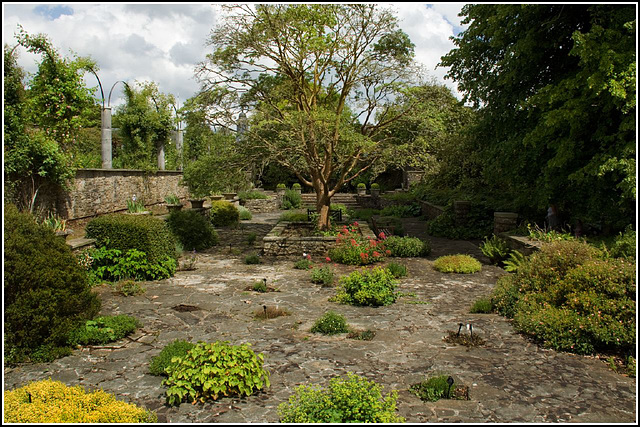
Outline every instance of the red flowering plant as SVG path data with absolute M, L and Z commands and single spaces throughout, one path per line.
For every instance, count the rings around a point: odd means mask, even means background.
M 332 260 L 338 263 L 350 265 L 366 265 L 375 263 L 380 261 L 384 258 L 386 251 L 382 240 L 364 238 L 360 233 L 358 222 L 348 225 L 344 225 L 337 236 L 336 242 L 337 246 L 329 251 L 329 255 Z

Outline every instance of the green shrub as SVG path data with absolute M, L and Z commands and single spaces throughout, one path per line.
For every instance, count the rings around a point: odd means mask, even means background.
M 311 260 L 306 258 L 295 262 L 294 267 L 296 269 L 308 270 L 312 268 L 313 264 Z
M 372 183 L 370 187 L 372 189 L 378 189 L 378 190 L 380 189 L 380 185 L 377 183 Z
M 286 185 L 284 183 L 280 183 L 276 185 L 276 189 L 286 189 Z
M 491 234 L 493 230 L 493 215 L 492 210 L 482 206 L 472 205 L 464 224 L 457 224 L 456 219 L 451 202 L 445 209 L 443 213 L 436 218 L 427 223 L 427 231 L 429 235 L 433 236 L 464 240 L 475 239 L 480 239 Z
M 334 273 L 332 269 L 327 266 L 319 268 L 315 268 L 311 270 L 311 282 L 317 284 L 321 284 L 324 286 L 332 286 L 334 279 Z
M 619 257 L 631 259 L 635 259 L 636 255 L 636 232 L 631 228 L 631 224 L 625 229 L 624 233 L 621 233 L 617 236 L 611 249 L 611 256 L 615 257 Z
M 232 226 L 238 223 L 239 219 L 239 212 L 235 205 L 225 200 L 219 200 L 211 202 L 211 208 L 209 212 L 210 221 L 214 227 L 223 227 Z
M 246 241 L 248 245 L 253 245 L 255 242 L 257 238 L 257 233 L 253 232 L 250 232 L 246 237 Z
M 313 333 L 320 333 L 326 335 L 332 335 L 349 332 L 349 328 L 345 318 L 341 315 L 332 311 L 328 311 L 320 318 L 316 320 L 310 331 Z
M 165 196 L 165 202 L 168 204 L 172 205 L 176 205 L 181 204 L 180 198 L 174 194 L 170 194 L 170 195 Z
M 179 405 L 182 401 L 193 402 L 204 402 L 209 399 L 215 400 L 223 396 L 246 396 L 270 386 L 269 373 L 263 369 L 264 356 L 260 354 L 255 354 L 249 344 L 231 345 L 227 342 L 208 343 L 200 342 L 195 346 L 183 357 L 178 357 L 165 369 L 168 377 L 162 383 L 170 388 L 166 391 L 168 405 Z
M 87 321 L 82 325 L 71 332 L 69 338 L 69 344 L 73 346 L 82 345 L 98 345 L 105 344 L 119 340 L 123 338 L 136 330 L 140 325 L 139 321 L 133 317 L 126 315 L 119 315 L 115 316 L 103 316 Z
M 239 200 L 242 201 L 260 199 L 267 199 L 270 197 L 269 196 L 262 192 L 257 190 L 252 190 L 250 191 L 244 191 L 238 192 L 237 196 L 238 196 Z
M 503 261 L 503 267 L 506 271 L 515 273 L 520 268 L 527 262 L 527 257 L 518 251 L 514 250 L 509 253 L 509 258 Z
M 130 279 L 142 281 L 143 280 L 159 280 L 173 276 L 177 269 L 177 261 L 173 258 L 168 257 L 155 264 L 151 264 L 147 261 L 148 257 L 142 252 L 135 249 L 131 249 L 124 252 L 117 249 L 108 249 L 104 246 L 97 249 L 89 250 L 89 256 L 93 259 L 89 271 L 92 282 L 107 281 L 118 281 Z
M 255 283 L 254 284 L 252 288 L 253 290 L 254 291 L 263 293 L 268 291 L 267 286 L 265 282 L 264 281 L 260 281 Z
M 392 205 L 384 207 L 380 212 L 380 215 L 384 216 L 388 216 L 400 218 L 404 218 L 417 217 L 421 215 L 421 206 L 416 203 L 409 203 L 411 204 L 397 205 Z
M 335 300 L 341 303 L 362 306 L 385 306 L 391 304 L 396 301 L 397 297 L 396 291 L 396 282 L 392 274 L 389 270 L 380 267 L 376 267 L 372 269 L 363 269 L 353 272 L 347 276 L 342 277 L 339 281 L 338 290 Z
M 432 250 L 428 241 L 424 241 L 414 237 L 408 237 L 390 236 L 384 240 L 385 249 L 389 250 L 390 252 L 389 256 L 396 257 L 421 257 L 429 255 Z
M 403 277 L 407 275 L 407 270 L 406 266 L 395 263 L 389 263 L 386 268 L 388 269 L 394 278 L 398 278 Z
M 109 214 L 93 219 L 86 225 L 85 232 L 87 237 L 96 239 L 96 247 L 105 247 L 109 249 L 116 249 L 125 252 L 131 248 L 146 253 L 148 264 L 156 264 L 168 257 L 176 259 L 175 248 L 175 238 L 163 220 L 146 215 L 137 216 L 120 214 Z
M 369 221 L 373 215 L 379 215 L 380 211 L 381 210 L 370 208 L 366 208 L 364 209 L 357 209 L 353 211 L 352 217 L 355 219 L 363 220 L 364 221 Z
M 301 195 L 296 191 L 289 189 L 287 189 L 284 193 L 282 200 L 281 209 L 288 210 L 293 209 L 297 209 L 301 207 L 302 201 Z
M 507 244 L 505 240 L 498 237 L 493 234 L 490 240 L 487 236 L 484 242 L 479 246 L 483 254 L 489 258 L 491 264 L 496 265 L 500 265 L 506 260 L 509 255 L 511 251 Z
M 70 352 L 67 343 L 69 333 L 77 324 L 96 315 L 101 307 L 98 296 L 91 291 L 86 272 L 63 239 L 59 238 L 48 228 L 37 224 L 30 214 L 20 213 L 14 205 L 5 205 L 4 220 L 4 346 L 5 363 L 11 364 L 29 359 L 33 361 L 49 361 Z
M 149 371 L 152 375 L 161 376 L 167 376 L 166 369 L 171 364 L 174 357 L 184 358 L 189 351 L 195 346 L 195 344 L 184 340 L 179 340 L 177 339 L 164 347 L 158 355 L 151 358 L 149 366 Z
M 308 216 L 306 212 L 293 211 L 289 211 L 287 212 L 283 212 L 280 216 L 279 221 L 300 222 L 306 222 L 309 220 Z
M 335 247 L 329 250 L 329 257 L 336 263 L 351 265 L 366 265 L 381 261 L 385 255 L 385 247 L 383 242 L 364 238 L 358 232 L 359 228 L 357 222 L 348 226 L 344 225 L 338 233 Z
M 295 183 L 292 185 L 292 189 L 296 190 L 300 190 L 301 188 L 301 184 L 297 183 Z
M 251 265 L 252 264 L 261 264 L 261 260 L 259 256 L 256 254 L 253 254 L 246 256 L 244 260 L 245 264 Z
M 279 405 L 278 410 L 281 423 L 345 423 L 349 422 L 364 423 L 396 423 L 405 422 L 404 418 L 396 414 L 397 391 L 393 391 L 383 398 L 380 385 L 348 372 L 346 380 L 338 377 L 331 379 L 328 389 L 316 389 L 303 385 L 299 386 L 289 400 Z
M 212 247 L 218 243 L 218 236 L 211 224 L 201 213 L 193 210 L 185 211 L 174 211 L 170 213 L 167 222 L 168 227 L 180 242 L 184 249 L 189 251 L 194 250 L 200 251 Z
M 364 183 L 358 183 L 357 186 L 358 189 L 361 189 L 366 188 L 366 184 Z
M 118 400 L 112 395 L 101 390 L 87 393 L 81 386 L 70 387 L 61 382 L 49 379 L 30 383 L 25 386 L 12 390 L 6 391 L 4 395 L 4 423 L 38 423 L 42 424 L 63 423 L 85 424 L 122 423 L 157 423 L 158 419 L 155 414 L 137 406 Z
M 455 389 L 455 382 L 450 386 L 446 380 L 450 377 L 446 375 L 439 375 L 441 376 L 432 377 L 427 380 L 417 384 L 412 385 L 409 389 L 410 391 L 423 400 L 433 402 L 443 398 L 451 398 L 452 393 Z
M 518 282 L 513 275 L 507 275 L 499 278 L 496 283 L 494 289 L 490 298 L 492 306 L 499 314 L 508 318 L 513 318 L 516 312 L 516 305 L 522 295 L 518 286 Z
M 489 298 L 481 298 L 475 301 L 470 309 L 470 313 L 491 313 L 493 308 L 492 306 L 491 299 Z
M 242 220 L 250 220 L 252 219 L 252 215 L 250 211 L 250 210 L 243 206 L 238 206 L 237 208 L 239 212 L 239 219 Z
M 456 273 L 469 274 L 477 272 L 481 270 L 481 265 L 479 261 L 469 255 L 458 254 L 454 255 L 450 255 L 437 258 L 434 262 L 433 267 L 438 271 L 445 273 Z

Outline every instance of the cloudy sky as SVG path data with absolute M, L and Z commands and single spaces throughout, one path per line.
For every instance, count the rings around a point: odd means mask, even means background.
M 100 68 L 98 74 L 107 97 L 112 86 L 119 80 L 130 82 L 155 81 L 162 92 L 176 95 L 181 104 L 198 91 L 198 83 L 194 77 L 194 66 L 203 59 L 209 50 L 205 45 L 208 35 L 216 23 L 217 5 L 209 3 L 122 3 L 94 4 L 72 3 L 3 3 L 3 42 L 13 46 L 16 42 L 15 37 L 19 23 L 30 34 L 45 33 L 60 53 L 66 56 L 72 53 L 93 58 Z M 389 5 L 395 8 L 402 28 L 416 46 L 416 56 L 436 79 L 455 90 L 455 84 L 443 78 L 446 68 L 435 68 L 441 56 L 454 47 L 449 38 L 463 30 L 458 14 L 464 3 L 397 3 Z M 39 58 L 21 49 L 19 53 L 19 64 L 29 72 L 34 72 Z M 111 106 L 119 105 L 122 85 L 117 85 L 111 99 Z M 96 78 L 90 75 L 86 79 L 90 86 L 97 86 Z

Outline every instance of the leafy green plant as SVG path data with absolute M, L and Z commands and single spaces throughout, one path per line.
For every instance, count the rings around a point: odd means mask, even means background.
M 481 270 L 481 265 L 479 261 L 469 255 L 458 254 L 454 255 L 450 255 L 437 258 L 434 262 L 433 266 L 435 270 L 445 273 L 457 273 L 468 274 L 477 272 Z
M 253 288 L 252 286 L 253 291 L 259 292 L 263 293 L 268 291 L 267 286 L 265 282 L 263 281 L 259 281 L 254 283 Z
M 165 370 L 168 376 L 162 383 L 168 387 L 166 393 L 168 405 L 179 405 L 182 401 L 193 402 L 204 402 L 209 399 L 215 400 L 223 396 L 247 396 L 270 386 L 269 373 L 263 368 L 264 356 L 256 353 L 250 348 L 250 344 L 231 345 L 227 342 L 218 341 L 213 343 L 198 342 L 184 357 L 175 357 Z
M 192 210 L 185 211 L 174 211 L 170 213 L 167 219 L 167 224 L 169 228 L 179 241 L 185 250 L 194 250 L 201 251 L 216 245 L 219 241 L 217 233 L 209 221 L 203 215 L 196 211 Z
M 511 251 L 504 239 L 502 239 L 495 235 L 492 235 L 491 240 L 487 237 L 484 242 L 479 246 L 483 254 L 488 257 L 491 263 L 495 265 L 499 265 L 505 261 L 509 255 Z
M 136 318 L 126 315 L 118 315 L 116 316 L 103 316 L 84 322 L 86 323 L 72 331 L 69 337 L 69 344 L 73 346 L 82 345 L 96 345 L 109 343 L 123 338 L 136 330 L 140 326 L 140 322 Z
M 184 358 L 189 351 L 195 346 L 195 344 L 184 340 L 179 340 L 177 339 L 164 347 L 158 355 L 151 358 L 149 366 L 149 371 L 152 375 L 161 376 L 167 376 L 166 368 L 174 362 L 172 362 L 173 358 Z
M 362 183 L 358 183 L 357 186 L 358 189 L 366 189 L 366 184 L 361 182 Z
M 363 238 L 358 232 L 359 228 L 358 223 L 356 222 L 348 226 L 346 224 L 338 233 L 336 240 L 336 247 L 329 250 L 329 256 L 333 261 L 341 264 L 354 265 L 366 265 L 381 261 L 384 257 L 386 253 L 384 242 L 377 240 Z
M 136 200 L 136 195 L 134 194 L 131 199 L 127 199 L 127 211 L 130 213 L 137 213 L 144 212 L 147 210 L 146 209 L 142 200 Z
M 288 210 L 293 209 L 297 209 L 301 207 L 302 201 L 301 195 L 296 191 L 290 189 L 286 189 L 284 193 L 282 201 L 281 209 Z
M 311 260 L 306 258 L 305 258 L 295 262 L 294 267 L 296 269 L 308 270 L 312 268 L 313 264 Z
M 416 217 L 421 215 L 421 206 L 416 203 L 411 203 L 404 205 L 392 205 L 384 207 L 380 212 L 380 215 L 384 216 L 388 216 L 400 218 L 405 218 Z
M 527 223 L 527 228 L 529 232 L 529 238 L 533 240 L 545 242 L 561 241 L 566 240 L 575 240 L 575 237 L 571 233 L 567 232 L 559 232 L 555 230 L 546 230 L 541 228 L 536 224 L 532 225 Z
M 116 249 L 108 249 L 104 246 L 90 251 L 92 261 L 89 274 L 95 276 L 95 280 L 112 281 L 116 282 L 122 280 L 131 279 L 140 281 L 145 280 L 158 280 L 170 277 L 174 275 L 177 269 L 177 263 L 175 259 L 168 257 L 155 264 L 150 264 L 145 253 L 134 249 L 127 250 L 126 252 Z
M 625 230 L 624 233 L 620 233 L 616 238 L 610 252 L 612 257 L 620 257 L 630 259 L 635 259 L 636 255 L 636 232 L 633 230 L 631 225 L 628 225 Z
M 386 268 L 388 269 L 394 278 L 398 278 L 403 277 L 407 275 L 407 270 L 406 266 L 392 262 L 388 264 Z
M 391 272 L 381 267 L 376 267 L 372 269 L 361 269 L 339 279 L 338 292 L 334 298 L 334 300 L 340 303 L 362 306 L 385 306 L 391 304 L 396 301 L 397 297 L 396 290 L 396 282 Z
M 306 212 L 292 211 L 288 211 L 282 213 L 279 218 L 279 221 L 300 222 L 305 222 L 310 221 Z
M 245 264 L 251 265 L 252 264 L 261 264 L 261 260 L 259 256 L 256 254 L 253 254 L 246 256 L 244 260 Z
M 125 280 L 114 283 L 114 290 L 124 296 L 135 296 L 143 294 L 147 290 L 132 280 Z
M 393 391 L 383 397 L 380 386 L 374 382 L 348 372 L 346 379 L 338 377 L 331 379 L 327 389 L 318 389 L 303 385 L 298 387 L 288 401 L 277 406 L 281 423 L 343 423 L 350 422 L 363 423 L 367 422 L 388 423 L 398 423 L 406 421 L 402 417 L 396 414 L 397 391 Z
M 380 189 L 380 185 L 377 183 L 372 183 L 370 187 L 371 189 L 378 190 Z
M 242 220 L 250 220 L 252 219 L 252 215 L 250 211 L 250 210 L 243 206 L 239 206 L 237 207 L 239 214 L 239 219 Z
M 493 308 L 490 298 L 481 298 L 475 301 L 470 309 L 470 313 L 491 313 Z
M 284 183 L 280 183 L 276 185 L 276 189 L 280 190 L 282 189 L 286 189 L 286 185 Z
M 325 266 L 319 268 L 315 268 L 311 270 L 311 282 L 317 284 L 321 284 L 324 286 L 331 286 L 334 281 L 334 273 L 331 267 Z
M 349 332 L 349 328 L 345 317 L 339 314 L 332 311 L 327 311 L 323 316 L 316 320 L 310 331 L 313 333 L 320 333 L 326 335 L 332 335 Z
M 50 212 L 49 215 L 43 219 L 42 224 L 46 226 L 55 232 L 60 231 L 66 231 L 66 220 L 61 218 L 57 216 Z
M 165 199 L 164 199 L 166 203 L 172 205 L 176 205 L 181 204 L 180 198 L 174 194 L 172 194 L 165 196 Z
M 239 200 L 243 201 L 250 200 L 263 199 L 267 199 L 270 197 L 264 193 L 260 191 L 254 190 L 250 190 L 252 191 L 244 191 L 238 192 L 237 196 L 238 196 Z
M 255 242 L 257 238 L 257 233 L 253 232 L 250 232 L 246 237 L 246 241 L 248 245 L 253 245 Z
M 296 190 L 300 190 L 301 188 L 301 184 L 297 183 L 295 183 L 292 185 L 292 189 Z
M 527 257 L 515 249 L 509 253 L 509 258 L 503 261 L 503 267 L 506 271 L 511 272 L 516 272 L 523 265 L 527 262 Z
M 385 249 L 390 251 L 389 256 L 396 257 L 423 257 L 429 255 L 431 251 L 431 248 L 429 242 L 415 237 L 410 237 L 390 236 L 385 239 L 384 242 Z

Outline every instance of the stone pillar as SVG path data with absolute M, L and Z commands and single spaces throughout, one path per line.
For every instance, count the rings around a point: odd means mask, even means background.
M 494 235 L 503 232 L 515 229 L 517 226 L 517 222 L 518 214 L 513 212 L 494 212 Z
M 112 139 L 111 116 L 111 108 L 107 107 L 103 107 L 101 114 L 101 146 L 102 168 L 105 169 L 112 169 Z
M 173 132 L 176 147 L 177 153 L 177 162 L 176 169 L 178 170 L 182 170 L 183 164 L 183 132 L 181 129 L 177 129 L 179 130 Z
M 159 170 L 165 170 L 165 162 L 164 145 L 164 141 L 159 141 L 158 146 L 157 161 L 157 165 Z

